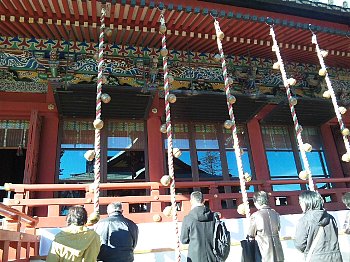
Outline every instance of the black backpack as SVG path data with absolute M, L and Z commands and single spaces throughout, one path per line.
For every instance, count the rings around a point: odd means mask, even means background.
M 215 227 L 214 227 L 213 248 L 214 255 L 216 256 L 217 262 L 222 262 L 226 260 L 230 252 L 230 247 L 231 243 L 230 232 L 228 231 L 224 222 L 220 220 L 218 213 L 214 213 Z

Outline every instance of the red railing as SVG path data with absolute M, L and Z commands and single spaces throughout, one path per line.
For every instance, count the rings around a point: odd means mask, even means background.
M 3 221 L 2 228 L 4 229 L 0 229 L 0 255 L 1 261 L 5 262 L 10 261 L 29 261 L 30 256 L 38 255 L 39 240 L 40 240 L 39 236 L 35 236 L 35 230 L 38 223 L 38 218 L 34 218 L 27 215 L 19 211 L 1 203 L 0 204 L 0 214 L 6 218 Z
M 62 208 L 74 205 L 84 205 L 89 214 L 93 211 L 93 191 L 89 184 L 36 184 L 30 185 L 16 184 L 6 184 L 6 189 L 14 192 L 14 199 L 6 199 L 5 203 L 10 206 L 23 212 L 28 209 L 37 208 L 45 209 L 45 214 L 39 217 L 38 227 L 60 227 L 65 225 L 65 217 L 62 213 Z M 100 185 L 101 195 L 100 199 L 101 213 L 109 203 L 117 201 L 122 202 L 125 215 L 137 223 L 145 222 L 164 221 L 170 221 L 172 220 L 161 212 L 165 206 L 170 205 L 170 196 L 166 194 L 167 188 L 156 182 L 146 182 L 142 183 L 105 183 Z M 237 218 L 242 216 L 238 214 L 236 208 L 242 201 L 242 197 L 240 193 L 220 193 L 239 189 L 239 181 L 201 181 L 199 182 L 176 182 L 176 188 L 180 191 L 186 189 L 201 188 L 202 192 L 205 192 L 205 198 L 212 210 L 220 212 L 224 218 Z M 324 197 L 326 201 L 325 205 L 328 210 L 335 210 L 344 209 L 341 199 L 343 193 L 350 190 L 343 185 L 350 182 L 350 178 L 338 178 L 336 179 L 315 179 L 315 184 L 324 183 L 331 183 L 334 188 L 330 189 L 320 189 L 319 191 Z M 301 212 L 298 202 L 298 196 L 301 191 L 277 191 L 271 193 L 270 204 L 281 214 L 299 213 Z M 249 186 L 255 186 L 259 190 L 270 188 L 274 185 L 299 184 L 305 184 L 308 182 L 295 179 L 297 180 L 282 180 L 252 181 L 247 184 Z M 78 198 L 56 198 L 58 197 L 36 199 L 29 197 L 37 192 L 58 192 L 60 191 L 80 191 L 82 196 Z M 189 193 L 179 194 L 175 197 L 178 204 L 178 215 L 180 222 L 190 209 Z M 106 191 L 113 191 L 118 193 L 127 190 L 144 190 L 147 195 L 137 196 L 135 195 L 108 197 Z M 145 210 L 132 210 L 136 206 L 141 206 Z M 253 193 L 247 194 L 251 198 Z M 336 185 L 341 185 L 341 188 L 337 188 Z

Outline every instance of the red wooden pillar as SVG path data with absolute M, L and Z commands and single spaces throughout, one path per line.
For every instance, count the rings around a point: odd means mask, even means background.
M 30 117 L 29 136 L 28 140 L 26 157 L 24 174 L 23 183 L 26 184 L 32 184 L 36 183 L 37 169 L 38 163 L 38 159 L 40 140 L 41 126 L 42 120 L 38 113 L 38 110 L 32 110 Z
M 248 122 L 247 127 L 248 131 L 252 157 L 254 164 L 255 172 L 256 176 L 256 180 L 268 180 L 270 179 L 269 170 L 264 147 L 262 133 L 261 135 L 261 130 L 258 117 L 254 117 L 253 119 Z M 270 186 L 265 186 L 262 188 L 267 191 L 271 191 L 272 190 Z
M 164 107 L 160 106 L 160 100 L 157 95 L 153 101 L 152 105 L 152 109 L 150 113 L 149 112 L 149 117 L 147 121 L 148 150 L 149 168 L 149 179 L 152 183 L 156 181 L 159 182 L 161 177 L 164 175 L 164 152 L 162 138 L 163 140 L 163 135 L 160 131 L 161 121 L 161 117 L 164 111 Z
M 321 126 L 321 132 L 324 149 L 325 156 L 327 160 L 327 162 L 328 170 L 331 176 L 331 178 L 343 178 L 344 174 L 342 168 L 339 155 L 334 138 L 332 132 L 331 127 L 329 124 L 325 124 Z M 345 187 L 345 183 L 338 183 L 334 185 L 338 186 L 336 187 Z

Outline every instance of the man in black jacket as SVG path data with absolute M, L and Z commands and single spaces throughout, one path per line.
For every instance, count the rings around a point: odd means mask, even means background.
M 214 213 L 207 208 L 204 204 L 204 199 L 202 193 L 198 191 L 194 191 L 191 195 L 191 205 L 192 209 L 188 215 L 184 219 L 182 224 L 181 237 L 181 242 L 184 244 L 189 244 L 187 262 L 215 262 L 216 260 L 215 256 L 213 252 L 213 240 L 215 224 Z
M 134 257 L 133 252 L 136 246 L 138 238 L 138 228 L 136 224 L 132 221 L 126 218 L 122 214 L 122 204 L 119 202 L 109 204 L 107 208 L 108 218 L 102 219 L 96 224 L 95 231 L 101 236 L 101 240 L 102 244 L 98 258 L 99 261 L 112 262 L 130 262 L 134 261 Z

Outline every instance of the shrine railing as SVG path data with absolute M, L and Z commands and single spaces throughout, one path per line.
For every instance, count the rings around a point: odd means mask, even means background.
M 0 204 L 0 215 L 4 216 L 2 225 L 2 229 L 0 229 L 0 261 L 6 262 L 9 261 L 29 261 L 29 258 L 32 256 L 38 255 L 39 243 L 40 237 L 35 235 L 36 227 L 38 223 L 38 218 L 34 218 L 27 215 L 15 209 L 1 203 Z
M 89 214 L 93 212 L 93 190 L 89 184 L 6 184 L 5 188 L 9 191 L 14 191 L 14 199 L 4 199 L 5 204 L 22 212 L 35 209 L 41 209 L 37 227 L 60 227 L 66 224 L 65 212 L 70 205 L 84 205 Z M 101 193 L 100 200 L 101 213 L 102 217 L 106 214 L 106 207 L 109 203 L 118 201 L 122 202 L 125 216 L 139 223 L 159 221 L 170 222 L 172 218 L 163 213 L 164 208 L 170 204 L 169 189 L 156 182 L 143 182 L 139 183 L 101 183 L 100 188 Z M 235 218 L 244 217 L 237 213 L 237 207 L 242 201 L 242 197 L 239 191 L 239 181 L 201 181 L 197 182 L 176 182 L 177 193 L 176 197 L 179 221 L 190 211 L 189 193 L 194 189 L 201 189 L 209 206 L 213 210 L 221 213 L 223 218 Z M 342 195 L 350 190 L 345 184 L 350 182 L 350 178 L 326 178 L 324 179 L 315 179 L 315 184 L 332 184 L 331 188 L 318 190 L 325 200 L 325 207 L 329 210 L 340 210 L 345 208 L 341 201 Z M 301 213 L 298 198 L 301 191 L 271 191 L 269 204 L 281 214 Z M 252 198 L 254 186 L 258 190 L 269 190 L 272 186 L 281 185 L 304 184 L 308 182 L 297 179 L 286 179 L 282 180 L 252 181 L 247 183 L 248 191 L 248 198 Z M 78 192 L 75 198 L 58 197 L 59 192 Z M 39 192 L 51 192 L 52 197 L 44 198 L 30 197 L 35 195 Z M 144 195 L 135 195 L 134 191 L 142 191 Z M 254 205 L 250 199 L 252 211 L 254 211 Z M 127 191 L 128 195 L 123 196 Z

